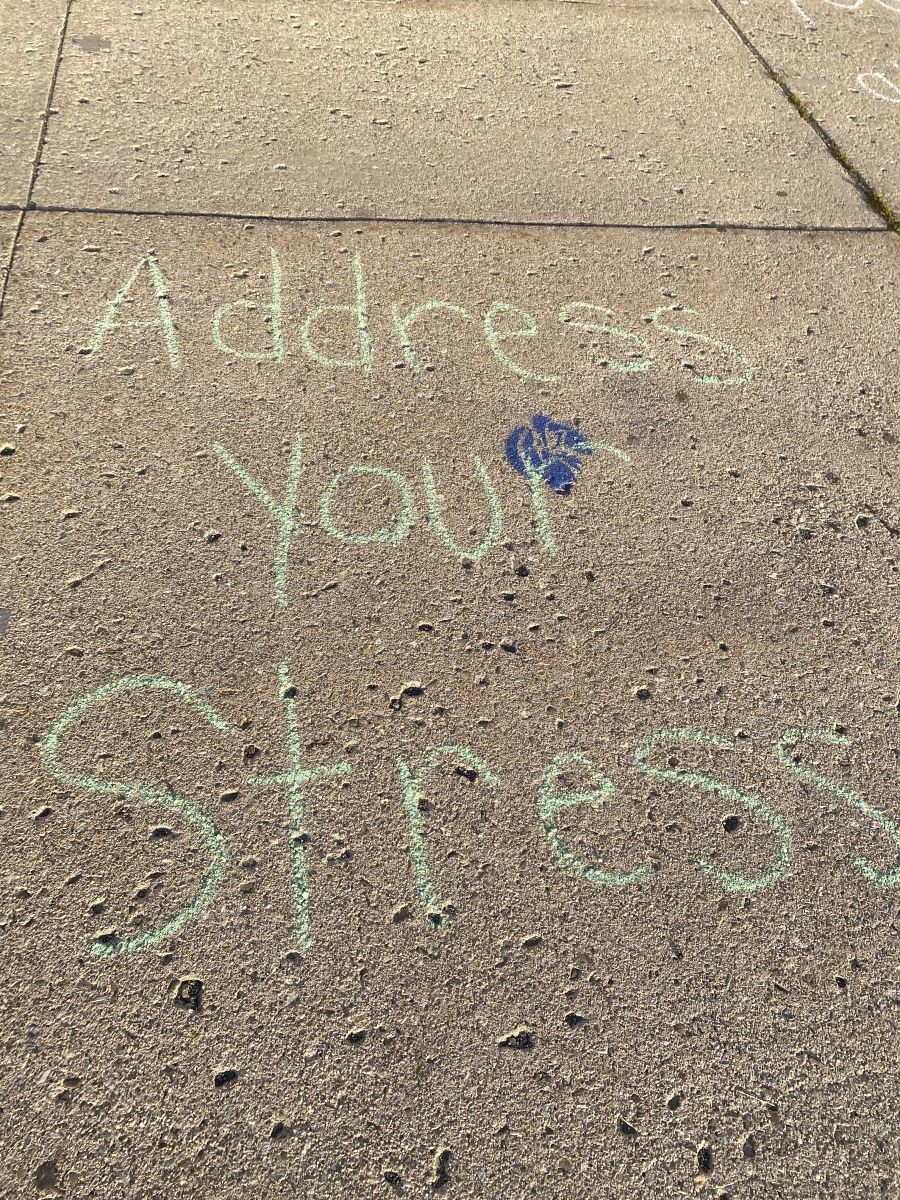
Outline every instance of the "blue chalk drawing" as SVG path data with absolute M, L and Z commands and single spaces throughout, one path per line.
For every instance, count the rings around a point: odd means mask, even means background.
M 552 490 L 558 493 L 568 493 L 574 483 L 586 457 L 593 454 L 594 448 L 581 432 L 573 426 L 556 421 L 540 412 L 533 416 L 530 424 L 517 427 L 508 435 L 505 445 L 506 457 L 511 466 L 531 483 L 542 480 Z

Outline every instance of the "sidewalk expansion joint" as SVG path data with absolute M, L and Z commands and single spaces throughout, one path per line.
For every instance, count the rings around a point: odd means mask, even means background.
M 801 118 L 805 121 L 820 139 L 831 156 L 845 172 L 865 203 L 879 218 L 890 232 L 900 233 L 900 216 L 894 211 L 885 198 L 870 182 L 853 162 L 839 144 L 813 114 L 803 100 L 793 89 L 782 74 L 777 71 L 725 8 L 720 0 L 709 0 L 712 5 L 758 62 L 768 76 L 776 85 Z
M 760 224 L 722 221 L 682 222 L 646 222 L 522 219 L 463 217 L 362 216 L 343 213 L 314 215 L 251 213 L 232 213 L 218 211 L 151 209 L 30 203 L 27 211 L 34 214 L 202 220 L 217 221 L 267 222 L 289 225 L 381 225 L 437 227 L 480 227 L 506 229 L 613 231 L 684 232 L 733 232 L 811 234 L 884 234 L 890 231 L 884 227 L 860 225 Z
M 26 212 L 31 206 L 32 197 L 43 153 L 49 119 L 51 114 L 53 101 L 73 0 L 67 0 L 59 33 L 56 53 L 45 106 L 42 113 L 37 144 L 33 158 L 24 206 L 11 206 L 11 211 L 18 211 L 19 215 L 17 220 L 5 269 L 0 280 L 0 318 L 2 316 L 7 290 L 8 282 L 12 275 L 17 250 Z

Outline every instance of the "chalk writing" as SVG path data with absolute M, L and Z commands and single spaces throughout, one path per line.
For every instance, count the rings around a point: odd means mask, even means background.
M 530 339 L 538 334 L 538 323 L 533 316 L 521 309 L 504 301 L 494 301 L 484 315 L 483 325 L 487 343 L 494 355 L 501 364 L 522 379 L 548 383 L 559 382 L 559 375 L 545 374 L 530 370 L 513 361 L 501 347 L 501 342 L 517 339 Z M 513 314 L 520 319 L 520 325 L 513 329 L 505 328 L 497 329 L 493 319 L 501 314 Z
M 167 785 L 146 784 L 79 773 L 64 765 L 60 757 L 60 741 L 88 712 L 129 691 L 158 690 L 173 694 L 219 732 L 233 736 L 237 731 L 190 687 L 166 676 L 129 675 L 90 691 L 64 709 L 40 744 L 41 757 L 48 772 L 67 787 L 97 795 L 124 797 L 136 805 L 161 807 L 189 823 L 202 836 L 208 857 L 208 868 L 191 901 L 152 931 L 93 942 L 92 954 L 104 956 L 148 950 L 177 934 L 208 907 L 222 884 L 229 855 L 221 831 L 196 805 Z M 792 837 L 788 824 L 756 795 L 705 774 L 677 767 L 670 756 L 665 768 L 651 765 L 655 751 L 694 745 L 707 750 L 733 750 L 733 743 L 692 729 L 666 729 L 648 734 L 634 747 L 634 761 L 639 771 L 653 779 L 698 789 L 740 805 L 774 834 L 775 850 L 772 863 L 763 874 L 747 875 L 721 870 L 701 856 L 695 865 L 728 892 L 752 893 L 774 885 L 790 868 Z M 560 814 L 582 806 L 589 811 L 602 808 L 614 794 L 614 784 L 582 750 L 570 750 L 553 757 L 542 777 L 537 796 L 537 815 L 555 857 L 567 872 L 590 884 L 613 889 L 648 883 L 656 872 L 651 864 L 641 863 L 619 872 L 580 858 L 559 830 Z M 306 846 L 309 838 L 304 798 L 312 784 L 349 775 L 352 765 L 345 761 L 305 767 L 295 692 L 287 663 L 278 666 L 278 688 L 284 715 L 286 770 L 269 775 L 254 775 L 248 781 L 253 788 L 281 790 L 287 799 L 287 826 L 290 838 L 290 887 L 297 943 L 304 952 L 312 947 L 310 894 Z M 416 768 L 399 756 L 395 761 L 408 834 L 408 853 L 415 892 L 429 929 L 439 926 L 456 907 L 440 895 L 432 879 L 426 835 L 426 782 L 442 766 L 494 788 L 500 785 L 499 777 L 476 752 L 465 747 L 446 744 L 429 749 Z M 772 746 L 779 765 L 811 786 L 821 788 L 862 813 L 891 842 L 898 855 L 897 867 L 881 871 L 861 855 L 853 858 L 854 867 L 867 881 L 881 888 L 900 886 L 900 825 L 853 790 L 802 764 L 797 749 L 813 745 L 851 747 L 851 740 L 828 730 L 786 729 Z
M 655 352 L 645 338 L 614 326 L 576 319 L 576 311 L 596 312 L 603 316 L 614 316 L 614 311 L 584 302 L 575 302 L 566 305 L 560 310 L 559 319 L 562 323 L 592 332 L 609 334 L 620 338 L 640 348 L 644 357 L 635 361 L 616 360 L 598 357 L 598 364 L 620 373 L 639 373 L 649 370 L 655 357 Z
M 442 311 L 453 313 L 465 320 L 472 320 L 472 314 L 459 305 L 437 300 L 430 300 L 417 306 L 404 316 L 400 312 L 400 306 L 396 303 L 392 304 L 391 311 L 398 342 L 406 364 L 416 373 L 421 373 L 424 369 L 411 341 L 410 331 L 414 323 L 429 312 Z
M 807 783 L 825 790 L 854 807 L 870 820 L 891 840 L 896 850 L 900 851 L 900 828 L 880 810 L 871 805 L 857 792 L 844 787 L 801 764 L 799 757 L 789 754 L 790 747 L 800 747 L 816 742 L 848 748 L 853 745 L 851 739 L 829 730 L 788 729 L 784 731 L 774 746 L 779 763 Z M 854 865 L 866 878 L 882 887 L 895 886 L 900 882 L 900 862 L 892 871 L 880 872 L 867 860 L 858 856 L 853 858 Z
M 877 99 L 893 103 L 900 103 L 900 84 L 888 78 L 883 72 L 870 71 L 857 74 L 857 81 L 864 89 L 868 93 Z M 900 61 L 894 60 L 890 65 L 900 72 Z
M 282 303 L 282 276 L 278 253 L 271 248 L 271 301 L 262 307 L 269 312 L 268 322 L 271 340 L 271 348 L 258 351 L 243 350 L 227 344 L 222 336 L 222 325 L 226 315 L 239 310 L 255 312 L 260 308 L 256 302 L 246 299 L 240 299 L 224 304 L 214 311 L 212 322 L 212 338 L 214 346 L 220 351 L 241 359 L 262 363 L 267 360 L 283 361 L 285 353 L 284 318 Z
M 860 71 L 855 77 L 856 84 L 872 97 L 881 101 L 896 104 L 900 103 L 900 83 L 889 77 L 884 70 Z M 866 0 L 820 0 L 831 8 L 848 13 L 860 12 Z M 900 0 L 872 0 L 878 7 L 900 17 Z M 796 13 L 807 26 L 814 26 L 814 22 L 807 11 L 802 7 L 798 0 L 788 0 Z M 890 65 L 895 71 L 900 71 L 900 61 L 893 59 Z
M 160 269 L 155 255 L 151 252 L 139 261 L 123 286 L 105 308 L 97 324 L 90 346 L 83 353 L 88 359 L 97 354 L 109 333 L 114 330 L 157 328 L 161 333 L 171 367 L 175 369 L 181 369 L 182 359 L 172 312 L 169 289 Z M 157 309 L 157 317 L 144 319 L 119 320 L 120 309 L 130 298 L 135 285 L 145 269 L 150 277 Z
M 422 463 L 423 485 L 426 498 L 428 523 L 444 545 L 464 561 L 478 562 L 500 541 L 503 525 L 503 514 L 498 493 L 490 478 L 482 460 L 478 455 L 471 454 L 472 461 L 482 486 L 490 517 L 490 527 L 481 542 L 476 547 L 468 548 L 461 547 L 450 533 L 444 520 L 442 503 L 429 459 L 423 457 Z
M 406 476 L 392 469 L 366 465 L 351 465 L 332 477 L 319 497 L 319 525 L 326 535 L 348 545 L 382 544 L 394 548 L 407 537 L 419 517 L 413 488 Z M 589 441 L 576 430 L 537 413 L 529 427 L 521 427 L 508 436 L 506 454 L 518 472 L 525 477 L 531 501 L 532 515 L 543 552 L 551 557 L 559 552 L 543 490 L 566 491 L 581 464 L 581 458 L 601 451 L 629 464 L 631 459 L 624 451 L 606 442 Z M 278 500 L 218 441 L 211 445 L 220 461 L 233 473 L 274 519 L 276 529 L 272 565 L 273 593 L 279 607 L 287 604 L 287 579 L 291 547 L 299 529 L 296 516 L 302 460 L 302 440 L 299 435 L 294 439 L 283 500 Z M 430 459 L 422 457 L 422 482 L 425 498 L 426 524 L 447 550 L 466 563 L 476 564 L 501 542 L 504 518 L 498 491 L 480 457 L 470 456 L 483 492 L 491 524 L 479 543 L 467 549 L 449 531 Z M 398 505 L 394 520 L 378 529 L 361 531 L 346 529 L 333 512 L 339 490 L 360 476 L 386 482 L 396 492 Z
M 219 889 L 223 879 L 228 856 L 224 838 L 216 826 L 196 805 L 167 786 L 141 784 L 80 774 L 66 768 L 59 759 L 59 742 L 64 733 L 81 719 L 88 710 L 124 693 L 146 689 L 171 691 L 221 733 L 237 732 L 205 701 L 184 684 L 163 676 L 131 675 L 99 687 L 73 703 L 62 713 L 41 743 L 41 754 L 45 765 L 52 775 L 67 786 L 97 795 L 119 796 L 146 807 L 161 807 L 185 819 L 203 837 L 210 862 L 204 880 L 192 900 L 170 919 L 151 931 L 111 941 L 93 942 L 91 952 L 96 955 L 111 955 L 149 949 L 172 936 L 209 906 Z
M 352 305 L 331 304 L 319 306 L 311 311 L 301 325 L 299 334 L 301 347 L 308 356 L 321 365 L 333 368 L 360 368 L 367 372 L 371 370 L 374 352 L 368 328 L 368 308 L 361 256 L 358 252 L 353 254 L 352 269 L 357 301 Z M 346 313 L 355 318 L 358 342 L 358 356 L 349 358 L 329 357 L 316 348 L 311 339 L 311 332 L 314 325 L 322 316 L 330 313 Z
M 376 345 L 376 332 L 384 327 L 373 319 L 363 258 L 357 250 L 350 259 L 351 300 L 313 305 L 302 318 L 285 315 L 285 269 L 276 249 L 269 247 L 268 298 L 239 297 L 215 307 L 210 322 L 212 346 L 223 355 L 257 364 L 282 363 L 296 347 L 307 361 L 331 372 L 352 371 L 368 374 L 379 364 L 392 363 L 397 347 L 412 376 L 433 368 L 423 362 L 417 339 L 441 317 L 438 327 L 445 336 L 477 336 L 492 362 L 524 383 L 561 384 L 566 372 L 545 365 L 559 331 L 585 332 L 617 339 L 630 349 L 621 359 L 594 352 L 593 367 L 625 374 L 649 371 L 657 360 L 657 350 L 645 336 L 609 322 L 615 311 L 587 300 L 571 300 L 543 319 L 502 297 L 489 301 L 483 309 L 429 297 L 407 306 L 390 301 L 389 343 Z M 153 251 L 143 256 L 96 320 L 89 346 L 81 352 L 89 359 L 96 359 L 114 333 L 161 338 L 171 368 L 181 369 L 184 357 L 170 287 Z M 742 374 L 722 377 L 712 373 L 696 373 L 693 380 L 702 386 L 739 386 L 751 381 L 752 367 L 744 354 L 726 342 L 695 331 L 664 324 L 658 316 L 667 311 L 695 314 L 695 309 L 671 304 L 642 318 L 653 330 L 710 346 L 741 363 Z M 123 306 L 137 303 L 148 280 L 151 300 L 157 315 L 143 319 L 122 319 Z M 259 324 L 255 349 L 236 344 L 238 332 L 254 346 L 251 324 Z M 339 341 L 342 352 L 328 352 Z M 535 362 L 525 363 L 526 351 Z
M 291 841 L 291 894 L 293 903 L 297 941 L 302 950 L 308 950 L 312 944 L 310 929 L 310 903 L 307 879 L 305 812 L 303 803 L 305 787 L 310 783 L 327 778 L 344 776 L 351 771 L 351 765 L 346 762 L 309 768 L 302 767 L 302 751 L 294 689 L 290 683 L 287 664 L 281 663 L 278 672 L 280 694 L 284 705 L 288 768 L 286 772 L 270 776 L 255 776 L 248 781 L 255 787 L 284 789 L 288 799 L 289 833 Z
M 562 809 L 583 805 L 593 808 L 600 808 L 614 792 L 613 782 L 595 768 L 591 759 L 580 751 L 571 751 L 558 756 L 552 761 L 543 778 L 538 797 L 538 813 L 552 848 L 566 869 L 588 882 L 606 887 L 621 887 L 645 881 L 651 873 L 649 867 L 640 865 L 627 872 L 612 872 L 599 867 L 587 865 L 573 853 L 560 835 L 556 821 L 556 814 Z M 558 792 L 557 787 L 560 777 L 576 770 L 587 775 L 594 786 L 586 790 Z
M 718 880 L 727 892 L 753 892 L 770 886 L 785 874 L 790 864 L 792 834 L 782 818 L 773 812 L 756 796 L 700 773 L 678 769 L 653 767 L 648 760 L 659 744 L 685 742 L 716 749 L 734 749 L 733 743 L 690 729 L 668 729 L 649 735 L 635 749 L 635 761 L 639 769 L 653 778 L 702 789 L 742 805 L 747 811 L 765 821 L 775 834 L 777 845 L 776 859 L 769 871 L 760 876 L 753 878 L 720 870 L 704 858 L 697 859 L 697 864 L 700 869 Z
M 827 4 L 831 8 L 846 12 L 858 12 L 864 5 L 866 0 L 820 0 L 821 3 Z M 896 14 L 900 14 L 900 0 L 873 0 L 879 7 Z M 797 0 L 790 0 L 791 5 L 797 14 L 809 25 L 815 24 L 806 11 L 802 8 Z
M 697 376 L 698 382 L 718 388 L 725 388 L 746 385 L 752 379 L 753 367 L 749 360 L 743 353 L 727 343 L 711 338 L 704 334 L 678 326 L 667 324 L 660 320 L 660 315 L 667 312 L 684 313 L 688 315 L 697 315 L 695 310 L 679 304 L 658 307 L 650 313 L 647 318 L 654 327 L 689 341 L 695 341 L 705 345 L 711 345 L 737 360 L 743 369 L 739 375 L 722 377 L 714 374 L 701 374 Z
M 552 529 L 548 508 L 544 492 L 545 484 L 540 474 L 529 468 L 526 472 L 526 480 L 532 505 L 532 518 L 539 537 L 541 546 L 545 554 L 551 557 L 556 556 L 558 552 L 558 545 Z
M 406 478 L 396 471 L 378 467 L 352 465 L 333 477 L 324 490 L 320 500 L 320 522 L 323 529 L 331 536 L 343 542 L 356 545 L 379 543 L 396 546 L 407 536 L 416 518 L 416 509 L 412 490 Z M 400 509 L 394 522 L 379 529 L 362 533 L 353 533 L 340 529 L 333 520 L 331 507 L 334 495 L 345 479 L 367 475 L 385 480 L 396 487 L 400 500 Z
M 455 759 L 465 764 L 488 784 L 494 786 L 499 785 L 499 778 L 482 759 L 466 748 L 452 745 L 441 745 L 429 751 L 421 765 L 414 772 L 399 756 L 396 763 L 401 783 L 403 805 L 406 813 L 409 839 L 409 853 L 416 890 L 426 917 L 432 926 L 438 926 L 443 920 L 449 905 L 440 899 L 432 883 L 424 833 L 424 783 L 443 758 Z
M 274 547 L 273 564 L 274 583 L 273 588 L 276 601 L 281 605 L 287 604 L 286 582 L 291 544 L 297 533 L 297 527 L 294 515 L 297 499 L 302 461 L 302 439 L 298 434 L 293 443 L 284 500 L 280 503 L 218 442 L 213 442 L 213 450 L 222 461 L 273 516 L 277 525 L 277 534 Z

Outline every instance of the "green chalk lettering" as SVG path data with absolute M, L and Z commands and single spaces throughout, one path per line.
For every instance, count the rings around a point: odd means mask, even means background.
M 279 503 L 219 442 L 212 443 L 212 448 L 220 459 L 274 517 L 277 527 L 277 534 L 274 547 L 273 564 L 274 582 L 273 589 L 276 600 L 282 606 L 287 604 L 286 584 L 291 544 L 298 531 L 294 514 L 296 506 L 302 462 L 302 439 L 299 435 L 294 438 L 290 461 L 284 501 Z
M 305 844 L 307 836 L 305 827 L 304 794 L 307 784 L 323 779 L 344 776 L 352 770 L 351 765 L 345 762 L 310 768 L 302 767 L 302 748 L 294 689 L 290 683 L 288 665 L 282 662 L 278 669 L 280 694 L 284 704 L 288 767 L 286 772 L 271 776 L 255 776 L 248 781 L 251 785 L 262 788 L 285 789 L 288 802 L 289 831 L 291 842 L 291 890 L 298 943 L 303 950 L 308 950 L 312 944 L 310 929 L 310 905 Z
M 790 0 L 791 5 L 808 26 L 814 24 L 808 15 L 800 6 L 797 0 Z
M 614 311 L 584 302 L 575 302 L 566 305 L 559 311 L 559 319 L 561 323 L 589 331 L 619 337 L 637 347 L 642 351 L 644 357 L 635 361 L 597 358 L 599 364 L 620 373 L 637 373 L 647 371 L 654 361 L 655 352 L 647 340 L 631 332 L 614 326 L 576 319 L 575 315 L 576 309 L 606 316 L 614 316 Z
M 858 810 L 890 839 L 896 851 L 900 852 L 900 829 L 885 813 L 867 802 L 860 793 L 842 786 L 825 776 L 794 761 L 788 753 L 788 747 L 808 744 L 817 742 L 849 749 L 853 744 L 852 740 L 827 729 L 812 730 L 787 729 L 774 744 L 774 751 L 779 763 L 806 783 L 825 790 Z M 855 855 L 853 864 L 865 878 L 881 887 L 892 887 L 900 884 L 900 863 L 891 871 L 879 871 L 866 859 Z
M 538 334 L 538 324 L 534 317 L 520 308 L 503 301 L 494 301 L 485 313 L 483 320 L 484 333 L 489 347 L 501 365 L 523 379 L 544 382 L 559 382 L 559 376 L 542 374 L 531 371 L 512 360 L 501 347 L 502 342 L 515 339 L 530 339 Z M 503 313 L 515 314 L 523 323 L 518 329 L 496 329 L 494 317 Z
M 591 450 L 595 452 L 600 451 L 610 454 L 626 463 L 631 463 L 631 458 L 626 452 L 611 444 L 603 442 L 592 441 L 589 445 Z
M 444 545 L 460 558 L 478 562 L 499 542 L 502 533 L 503 517 L 499 496 L 480 457 L 473 453 L 472 460 L 481 483 L 490 515 L 490 528 L 480 543 L 472 549 L 467 549 L 459 545 L 449 531 L 444 520 L 442 500 L 438 492 L 430 462 L 425 456 L 422 460 L 423 485 L 428 509 L 427 520 L 429 528 L 433 529 Z
M 538 795 L 538 813 L 551 846 L 565 868 L 587 882 L 607 887 L 621 887 L 646 881 L 651 873 L 649 866 L 641 865 L 627 872 L 613 872 L 586 864 L 574 854 L 559 834 L 556 817 L 559 810 L 583 804 L 593 808 L 600 808 L 614 792 L 613 782 L 595 768 L 589 756 L 577 751 L 569 751 L 554 758 L 544 776 Z M 557 793 L 559 776 L 574 769 L 585 772 L 594 786 L 586 790 Z
M 428 751 L 422 764 L 413 772 L 401 757 L 396 760 L 401 783 L 403 805 L 406 813 L 409 836 L 409 852 L 415 887 L 427 919 L 434 928 L 441 923 L 445 914 L 446 902 L 441 901 L 432 883 L 424 831 L 424 816 L 422 808 L 426 780 L 444 758 L 456 759 L 471 768 L 489 785 L 498 786 L 499 778 L 480 758 L 466 748 L 452 745 L 442 745 Z
M 433 311 L 444 311 L 453 313 L 464 319 L 471 319 L 471 314 L 461 306 L 438 300 L 430 300 L 412 309 L 405 316 L 401 314 L 399 304 L 394 303 L 391 308 L 392 318 L 399 345 L 406 364 L 416 373 L 420 373 L 424 370 L 411 340 L 410 331 L 413 324 L 426 314 Z
M 161 333 L 171 367 L 178 370 L 182 364 L 181 355 L 175 323 L 173 318 L 168 284 L 162 274 L 154 254 L 150 252 L 140 260 L 121 289 L 107 305 L 96 326 L 91 344 L 85 355 L 89 359 L 99 352 L 108 334 L 113 330 L 157 328 Z M 145 319 L 119 321 L 120 308 L 128 301 L 132 291 L 145 268 L 149 275 L 157 308 L 157 316 Z
M 212 340 L 217 349 L 240 359 L 256 362 L 271 360 L 282 362 L 285 356 L 284 325 L 282 298 L 281 268 L 277 252 L 271 248 L 271 302 L 261 305 L 246 299 L 240 299 L 223 305 L 216 309 L 212 319 Z M 226 315 L 237 310 L 255 311 L 260 310 L 268 314 L 266 318 L 271 332 L 271 347 L 261 351 L 242 350 L 227 344 L 222 336 L 222 325 Z
M 526 467 L 525 477 L 531 499 L 533 521 L 540 538 L 544 553 L 552 557 L 558 553 L 558 546 L 552 528 L 546 499 L 547 489 L 545 478 L 546 473 L 553 465 L 549 461 L 544 465 L 536 468 Z M 591 451 L 608 453 L 626 463 L 630 463 L 632 458 L 624 451 L 609 443 L 595 441 L 588 444 Z
M 345 543 L 360 545 L 372 543 L 382 543 L 395 546 L 405 538 L 417 516 L 412 490 L 407 479 L 399 473 L 385 468 L 352 465 L 332 478 L 322 494 L 320 504 L 320 523 L 329 535 Z M 345 479 L 360 475 L 369 475 L 384 479 L 396 486 L 401 497 L 401 510 L 393 523 L 377 530 L 365 533 L 349 533 L 337 527 L 330 511 L 335 493 Z
M 94 955 L 107 956 L 149 949 L 174 935 L 209 906 L 221 886 L 228 857 L 224 838 L 214 823 L 191 801 L 165 786 L 141 784 L 80 774 L 66 768 L 59 759 L 59 742 L 64 733 L 81 719 L 88 710 L 114 697 L 128 692 L 145 689 L 170 691 L 200 714 L 217 731 L 230 734 L 237 732 L 204 700 L 184 684 L 164 676 L 130 675 L 96 689 L 72 703 L 59 717 L 41 743 L 40 752 L 47 771 L 67 786 L 96 795 L 120 796 L 146 807 L 160 807 L 187 821 L 204 839 L 210 864 L 202 883 L 192 901 L 171 918 L 152 931 L 123 938 L 115 943 L 94 943 L 90 949 Z
M 656 308 L 646 318 L 658 329 L 678 337 L 713 346 L 736 359 L 742 368 L 742 374 L 728 377 L 722 377 L 715 375 L 696 375 L 698 383 L 714 387 L 723 388 L 746 385 L 751 380 L 754 368 L 747 357 L 739 350 L 729 344 L 709 337 L 700 333 L 664 323 L 659 318 L 661 313 L 672 312 L 681 312 L 691 315 L 696 315 L 696 310 L 676 304 Z
M 540 537 L 544 552 L 549 556 L 555 556 L 558 552 L 558 547 L 552 529 L 545 496 L 546 488 L 542 473 L 529 467 L 526 472 L 525 478 L 532 504 L 532 514 L 535 527 Z
M 792 839 L 790 830 L 781 817 L 772 811 L 756 796 L 700 773 L 675 769 L 654 768 L 649 762 L 650 756 L 657 747 L 668 742 L 685 742 L 716 749 L 734 749 L 733 743 L 689 729 L 668 729 L 649 735 L 635 747 L 635 760 L 639 769 L 652 778 L 698 788 L 742 805 L 750 813 L 766 822 L 774 832 L 777 844 L 776 860 L 768 871 L 760 877 L 752 878 L 719 870 L 704 858 L 697 859 L 697 864 L 700 869 L 720 882 L 724 890 L 731 892 L 753 892 L 770 886 L 785 874 L 790 864 Z
M 371 371 L 374 357 L 373 345 L 368 328 L 368 309 L 364 275 L 360 253 L 353 254 L 352 267 L 356 296 L 356 304 L 342 304 L 323 305 L 311 310 L 301 326 L 299 335 L 301 347 L 305 353 L 320 365 L 336 368 L 360 368 L 367 372 Z M 347 313 L 356 320 L 358 353 L 358 358 L 334 358 L 326 355 L 316 348 L 311 339 L 312 328 L 321 317 L 333 313 Z

